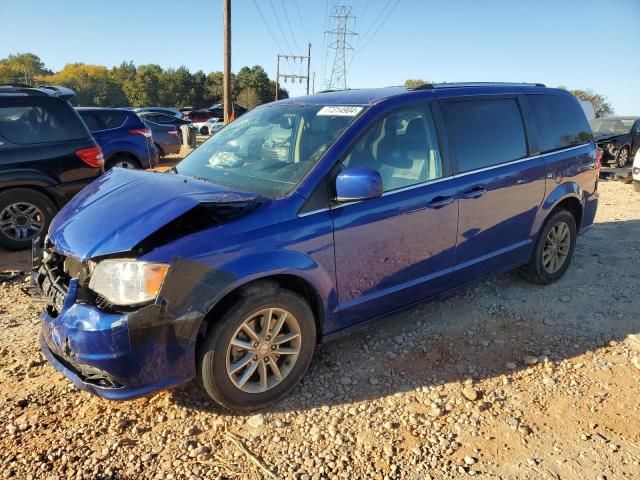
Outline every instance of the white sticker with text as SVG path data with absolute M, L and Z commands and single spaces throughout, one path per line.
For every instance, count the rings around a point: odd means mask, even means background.
M 355 116 L 362 111 L 363 107 L 355 106 L 325 106 L 317 112 L 317 116 Z

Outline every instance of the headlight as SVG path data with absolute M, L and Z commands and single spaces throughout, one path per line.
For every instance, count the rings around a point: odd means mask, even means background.
M 159 292 L 169 267 L 167 264 L 145 262 L 133 260 L 113 259 L 107 259 L 97 263 L 90 279 L 89 286 L 92 290 L 102 296 L 111 303 L 115 305 L 135 305 L 153 300 Z

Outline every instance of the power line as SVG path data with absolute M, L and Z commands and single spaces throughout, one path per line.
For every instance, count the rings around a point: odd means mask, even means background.
M 362 34 L 363 41 L 375 26 L 378 21 L 382 16 L 384 12 L 387 8 L 391 2 L 393 0 L 387 0 L 387 1 L 367 30 L 363 35 Z
M 285 18 L 289 28 L 294 46 L 296 46 L 296 41 L 295 39 L 296 37 L 292 29 L 289 19 L 288 15 L 287 10 L 284 4 L 284 0 L 281 0 L 282 5 L 285 16 Z
M 306 37 L 307 42 L 310 42 L 310 37 L 306 28 L 299 6 L 298 0 L 294 0 L 294 1 L 299 19 Z
M 276 22 L 284 40 L 288 50 L 289 51 L 293 52 L 293 50 L 290 46 L 287 39 L 286 35 L 285 35 L 279 20 L 275 9 L 273 5 L 272 0 L 269 0 L 269 3 L 275 16 Z
M 401 0 L 397 0 L 396 2 L 388 12 L 386 16 L 375 31 L 374 32 L 369 38 L 366 42 L 358 51 L 354 53 L 354 58 L 357 53 L 358 53 L 362 52 L 370 42 L 373 39 L 380 29 L 386 22 L 397 6 Z
M 253 0 L 253 2 L 263 22 L 267 28 L 272 38 L 276 44 L 279 50 L 283 50 L 274 34 L 261 11 L 258 5 L 255 0 Z

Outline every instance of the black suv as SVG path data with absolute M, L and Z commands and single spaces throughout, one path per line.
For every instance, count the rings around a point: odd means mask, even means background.
M 30 247 L 32 239 L 46 231 L 57 210 L 85 186 L 100 175 L 104 169 L 102 152 L 82 120 L 67 101 L 75 95 L 73 91 L 63 87 L 31 87 L 24 85 L 0 85 L 0 246 L 14 250 Z

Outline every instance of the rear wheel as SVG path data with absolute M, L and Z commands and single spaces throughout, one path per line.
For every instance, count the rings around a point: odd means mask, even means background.
M 557 210 L 550 215 L 540 232 L 533 254 L 528 264 L 519 270 L 526 279 L 534 283 L 543 284 L 551 284 L 562 277 L 570 265 L 576 243 L 577 231 L 575 220 L 572 214 L 566 210 Z
M 165 155 L 162 149 L 159 144 L 155 143 L 153 144 L 158 152 L 158 156 L 161 158 Z
M 209 134 L 209 130 L 208 127 L 204 126 L 206 127 L 201 127 L 200 132 L 201 135 L 207 135 Z
M 298 384 L 309 366 L 316 343 L 316 332 L 313 314 L 308 304 L 299 295 L 270 283 L 256 284 L 243 293 L 235 304 L 213 325 L 198 349 L 198 379 L 208 394 L 216 403 L 230 410 L 248 411 L 265 407 L 283 398 Z
M 117 155 L 109 160 L 107 164 L 107 169 L 112 169 L 110 168 L 116 167 L 128 169 L 141 169 L 140 164 L 135 160 L 128 156 L 121 155 Z
M 19 250 L 29 248 L 34 238 L 47 231 L 50 223 L 56 212 L 56 207 L 50 199 L 41 193 L 34 190 L 22 188 L 17 188 L 4 191 L 0 193 L 0 245 L 11 250 Z
M 616 166 L 620 168 L 625 166 L 627 163 L 629 159 L 629 149 L 626 147 L 621 147 L 623 148 L 619 149 L 616 155 Z

